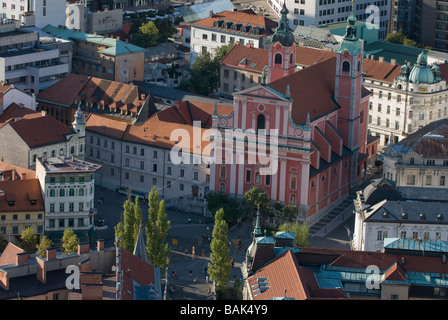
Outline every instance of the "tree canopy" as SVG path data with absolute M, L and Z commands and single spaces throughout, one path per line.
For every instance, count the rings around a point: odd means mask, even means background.
M 156 46 L 159 42 L 159 30 L 156 25 L 153 21 L 149 21 L 147 22 L 142 24 L 139 28 L 137 33 L 133 34 L 133 36 L 132 40 L 135 45 L 145 48 Z
M 232 260 L 230 256 L 230 249 L 228 243 L 228 227 L 227 223 L 224 219 L 224 210 L 220 209 L 215 214 L 215 222 L 212 234 L 212 240 L 210 244 L 211 253 L 210 256 L 210 262 L 208 265 L 208 271 L 211 277 L 216 283 L 216 287 L 217 291 L 222 292 L 227 289 L 227 285 L 230 278 L 230 274 L 232 267 Z
M 214 57 L 210 52 L 206 51 L 199 54 L 192 66 L 192 69 L 190 73 L 190 78 L 186 80 L 179 85 L 180 89 L 191 91 L 204 95 L 208 95 L 209 93 L 213 92 L 219 88 L 220 62 L 223 58 L 233 46 L 233 42 L 219 47 L 215 49 Z
M 156 266 L 160 268 L 163 272 L 169 263 L 169 256 L 170 250 L 166 242 L 166 238 L 170 227 L 170 222 L 167 217 L 164 200 L 159 201 L 159 195 L 156 187 L 153 187 L 149 193 L 148 198 L 148 221 L 146 225 L 146 247 L 149 261 Z
M 78 248 L 78 245 L 80 241 L 72 229 L 65 229 L 62 239 L 62 250 L 64 254 L 67 254 L 76 253 Z

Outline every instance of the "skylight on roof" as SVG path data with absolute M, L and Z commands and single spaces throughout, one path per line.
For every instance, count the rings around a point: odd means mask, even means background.
M 256 63 L 252 63 L 250 67 L 253 68 L 257 65 Z

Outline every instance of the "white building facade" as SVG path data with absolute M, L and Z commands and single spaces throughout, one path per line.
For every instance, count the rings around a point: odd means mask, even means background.
M 2 0 L 0 8 L 0 16 L 4 19 L 21 20 L 25 13 L 34 12 L 34 25 L 39 28 L 44 28 L 48 23 L 56 26 L 61 25 L 65 25 L 66 0 L 26 0 L 28 1 L 20 0 Z
M 288 19 L 293 29 L 298 25 L 308 26 L 313 25 L 318 26 L 333 23 L 346 21 L 352 9 L 352 2 L 349 0 L 285 0 L 287 8 L 289 9 Z M 390 16 L 390 0 L 380 0 L 376 1 L 370 0 L 357 0 L 354 5 L 354 12 L 358 21 L 364 21 L 372 22 L 373 12 L 368 6 L 374 6 L 378 9 L 379 29 L 379 39 L 384 40 L 387 34 L 387 27 Z M 278 0 L 267 0 L 269 6 L 280 16 L 284 1 Z
M 441 78 L 440 69 L 437 65 L 428 65 L 426 53 L 422 52 L 419 56 L 416 64 L 412 67 L 406 64 L 401 67 L 400 75 L 392 81 L 382 81 L 379 79 L 365 79 L 364 84 L 372 93 L 370 100 L 369 113 L 369 128 L 371 135 L 378 136 L 380 146 L 385 146 L 396 143 L 430 123 L 448 116 L 448 93 L 446 80 Z
M 8 23 L 0 24 L 0 80 L 8 84 L 12 84 L 21 90 L 31 93 L 36 93 L 50 86 L 71 72 L 71 62 L 61 58 L 66 54 L 58 47 L 41 46 L 39 42 L 39 32 L 27 30 L 18 27 L 17 23 L 10 22 Z
M 353 233 L 352 246 L 352 250 L 369 251 L 382 251 L 384 247 L 384 240 L 387 238 L 395 238 L 410 239 L 422 241 L 427 241 L 448 240 L 448 203 L 423 202 L 409 201 L 392 201 L 384 200 L 372 206 L 366 206 L 362 199 L 362 194 L 358 193 L 355 217 L 355 224 Z
M 38 158 L 36 166 L 36 176 L 39 180 L 45 203 L 45 234 L 51 239 L 60 239 L 65 229 L 71 229 L 80 236 L 88 236 L 88 232 L 93 228 L 96 210 L 94 204 L 94 195 L 95 173 L 101 166 L 74 158 L 57 157 L 59 158 Z
M 383 153 L 384 158 L 383 171 L 384 176 L 394 181 L 398 187 L 410 197 L 431 200 L 448 200 L 447 196 L 448 188 L 448 156 L 445 152 L 446 146 L 448 142 L 448 122 L 446 118 L 431 123 L 398 143 L 385 149 Z

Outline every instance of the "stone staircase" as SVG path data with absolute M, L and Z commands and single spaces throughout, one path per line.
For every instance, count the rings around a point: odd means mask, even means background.
M 317 232 L 326 227 L 334 220 L 345 210 L 351 206 L 353 206 L 353 201 L 356 197 L 355 194 L 349 194 L 348 197 L 347 197 L 336 206 L 327 213 L 315 223 L 311 226 L 310 226 L 309 230 L 310 236 L 314 236 Z

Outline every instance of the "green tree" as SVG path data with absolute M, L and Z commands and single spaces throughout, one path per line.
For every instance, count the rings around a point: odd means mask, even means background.
M 134 245 L 137 238 L 138 238 L 138 234 L 140 229 L 140 226 L 144 224 L 143 219 L 142 211 L 139 202 L 139 198 L 138 195 L 135 199 L 134 206 L 134 237 L 133 235 L 134 241 Z
M 249 206 L 250 210 L 255 211 L 259 208 L 261 212 L 262 213 L 266 213 L 270 211 L 270 199 L 264 191 L 259 188 L 254 186 L 243 195 L 246 204 Z
M 179 86 L 180 89 L 185 90 L 192 91 L 203 95 L 207 95 L 217 89 L 219 86 L 220 62 L 223 58 L 233 46 L 231 42 L 230 44 L 216 48 L 214 57 L 212 57 L 211 53 L 207 51 L 200 53 L 193 64 L 189 79 L 182 82 Z
M 173 36 L 173 35 L 176 31 L 176 27 L 175 27 L 173 22 L 169 19 L 157 19 L 156 18 L 155 23 L 156 26 L 159 31 L 159 36 L 158 41 L 159 43 L 166 42 L 169 38 Z
M 133 40 L 134 44 L 141 47 L 146 48 L 154 46 L 158 44 L 159 36 L 159 31 L 154 22 L 152 21 L 148 21 L 147 23 L 143 23 L 139 28 L 138 32 L 133 35 Z
M 406 34 L 402 32 L 395 32 L 387 35 L 385 39 L 386 42 L 398 44 L 413 47 L 418 47 L 419 45 L 413 40 L 409 38 L 408 38 Z
M 72 229 L 65 229 L 63 234 L 62 241 L 62 248 L 63 254 L 67 254 L 76 253 L 77 251 L 78 245 L 80 241 Z
M 129 252 L 133 252 L 135 245 L 135 240 L 136 238 L 134 233 L 135 231 L 136 220 L 135 217 L 135 207 L 133 203 L 128 199 L 125 203 L 123 207 L 124 208 L 123 215 L 123 233 L 121 239 L 121 247 L 122 247 Z
M 46 250 L 51 247 L 51 240 L 49 240 L 45 235 L 41 240 L 40 242 L 41 243 L 36 246 L 37 250 L 37 255 L 43 258 L 47 257 L 46 256 Z
M 223 293 L 227 289 L 227 285 L 230 278 L 230 274 L 232 267 L 232 260 L 230 256 L 230 249 L 228 245 L 228 227 L 227 223 L 224 219 L 224 210 L 220 209 L 215 213 L 215 221 L 212 236 L 212 240 L 210 244 L 211 253 L 210 256 L 210 262 L 208 265 L 208 271 L 211 277 L 216 283 L 216 287 L 217 291 Z
M 235 221 L 245 213 L 244 209 L 242 206 L 240 201 L 232 197 L 230 197 L 222 193 L 210 192 L 206 195 L 207 203 L 207 209 L 211 212 L 215 212 L 220 209 L 224 209 L 224 217 L 226 221 L 231 222 Z
M 293 223 L 285 223 L 280 225 L 278 229 L 279 231 L 283 231 L 290 232 L 295 234 L 295 246 L 300 247 L 310 247 L 311 245 L 309 241 L 309 229 L 306 223 L 302 223 L 298 221 L 294 221 Z
M 148 198 L 148 221 L 146 225 L 146 232 L 147 240 L 146 247 L 149 261 L 156 266 L 160 268 L 163 272 L 169 263 L 169 256 L 170 250 L 166 242 L 166 238 L 170 227 L 170 222 L 167 217 L 164 200 L 159 202 L 159 197 L 157 189 L 153 187 L 150 192 Z
M 36 249 L 37 243 L 38 243 L 38 239 L 36 234 L 34 228 L 28 227 L 21 232 L 20 241 L 20 245 L 22 249 L 29 253 L 33 253 Z

